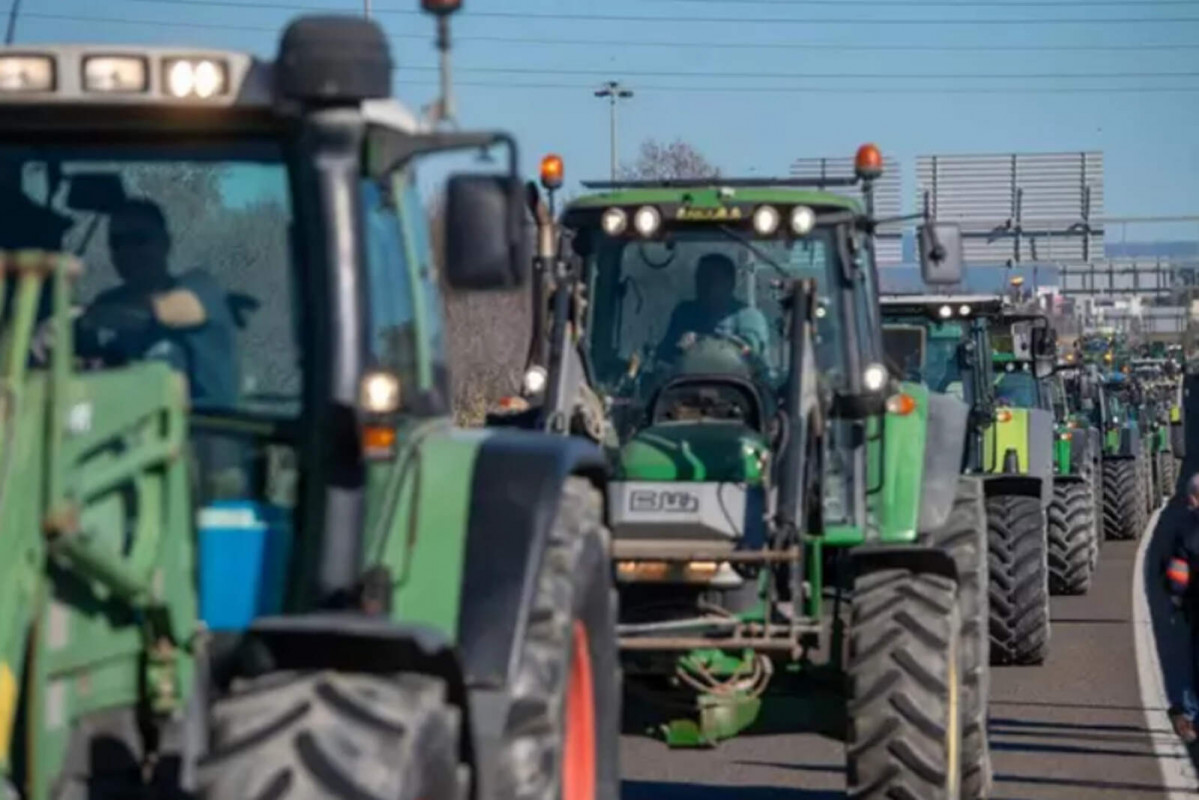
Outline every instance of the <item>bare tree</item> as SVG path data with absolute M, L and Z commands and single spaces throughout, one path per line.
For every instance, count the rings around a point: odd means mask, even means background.
M 642 141 L 636 161 L 621 167 L 618 177 L 625 180 L 653 180 L 719 177 L 720 170 L 692 145 L 680 139 L 669 142 L 661 142 L 653 138 Z

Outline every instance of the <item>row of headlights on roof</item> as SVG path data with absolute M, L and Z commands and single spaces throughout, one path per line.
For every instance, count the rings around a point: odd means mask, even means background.
M 168 95 L 181 99 L 209 99 L 227 94 L 229 90 L 229 65 L 221 59 L 168 57 L 161 59 L 162 86 Z M 146 94 L 150 89 L 150 59 L 142 56 L 93 55 L 82 58 L 81 87 L 85 92 L 115 95 Z M 60 86 L 55 57 L 47 55 L 0 56 L 0 94 L 32 94 L 53 92 Z
M 953 306 L 946 304 L 939 307 L 937 313 L 938 317 L 942 319 L 949 319 L 955 317 L 955 310 Z M 972 312 L 972 307 L 968 304 L 962 304 L 956 308 L 956 315 L 960 317 L 968 317 Z
M 631 220 L 632 228 L 640 237 L 649 238 L 656 234 L 662 225 L 662 214 L 656 206 L 646 205 L 638 208 L 633 212 Z M 751 218 L 755 233 L 761 236 L 772 236 L 780 231 L 783 212 L 773 205 L 760 205 L 754 211 Z M 604 211 L 601 217 L 601 226 L 606 235 L 614 237 L 622 235 L 630 228 L 630 217 L 624 208 L 610 207 Z M 788 225 L 791 233 L 798 236 L 805 236 L 812 231 L 816 223 L 815 211 L 808 206 L 797 206 L 790 209 Z

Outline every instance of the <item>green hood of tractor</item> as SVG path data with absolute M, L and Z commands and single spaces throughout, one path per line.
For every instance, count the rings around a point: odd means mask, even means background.
M 664 423 L 641 430 L 619 449 L 617 456 L 616 471 L 619 480 L 656 481 L 734 482 L 755 485 L 761 483 L 769 459 L 769 444 L 762 435 L 738 422 L 689 421 Z

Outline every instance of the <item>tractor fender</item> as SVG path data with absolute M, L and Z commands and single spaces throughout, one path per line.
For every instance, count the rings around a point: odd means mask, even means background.
M 608 470 L 602 451 L 592 443 L 577 437 L 554 436 L 512 429 L 500 429 L 482 441 L 476 456 L 471 487 L 471 505 L 467 525 L 457 630 L 457 643 L 467 684 L 472 689 L 503 688 L 514 672 L 546 545 L 566 482 L 571 476 L 585 475 L 602 488 Z
M 959 580 L 955 561 L 948 551 L 941 548 L 918 545 L 900 544 L 896 545 L 862 545 L 849 550 L 851 570 L 854 574 L 861 574 L 884 569 L 907 569 L 918 573 L 942 575 L 955 581 Z
M 1135 458 L 1140 457 L 1144 449 L 1144 442 L 1139 430 L 1132 426 L 1126 426 L 1119 430 L 1119 456 L 1126 458 Z
M 928 413 L 923 462 L 923 474 L 918 521 L 918 531 L 925 532 L 939 529 L 946 523 L 952 510 L 965 450 L 970 406 L 950 395 L 929 392 L 928 397 Z
M 1037 476 L 1015 473 L 982 475 L 985 497 L 1002 496 L 1023 496 L 1040 498 L 1044 494 L 1046 481 L 1042 478 Z M 1048 490 L 1052 492 L 1052 484 Z
M 1052 487 L 1055 428 L 1055 421 L 1052 413 L 1043 409 L 1037 408 L 1028 410 L 1028 474 L 1041 480 L 1042 496 L 1042 505 L 1047 508 L 1052 501 L 1053 491 Z

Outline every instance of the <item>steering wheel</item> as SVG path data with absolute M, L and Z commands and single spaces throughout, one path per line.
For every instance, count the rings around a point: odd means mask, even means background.
M 154 342 L 147 341 L 158 324 L 150 308 L 121 303 L 108 303 L 89 308 L 75 321 L 76 329 L 77 349 L 84 357 L 97 357 L 104 361 L 124 361 L 131 357 L 131 353 L 143 351 Z

